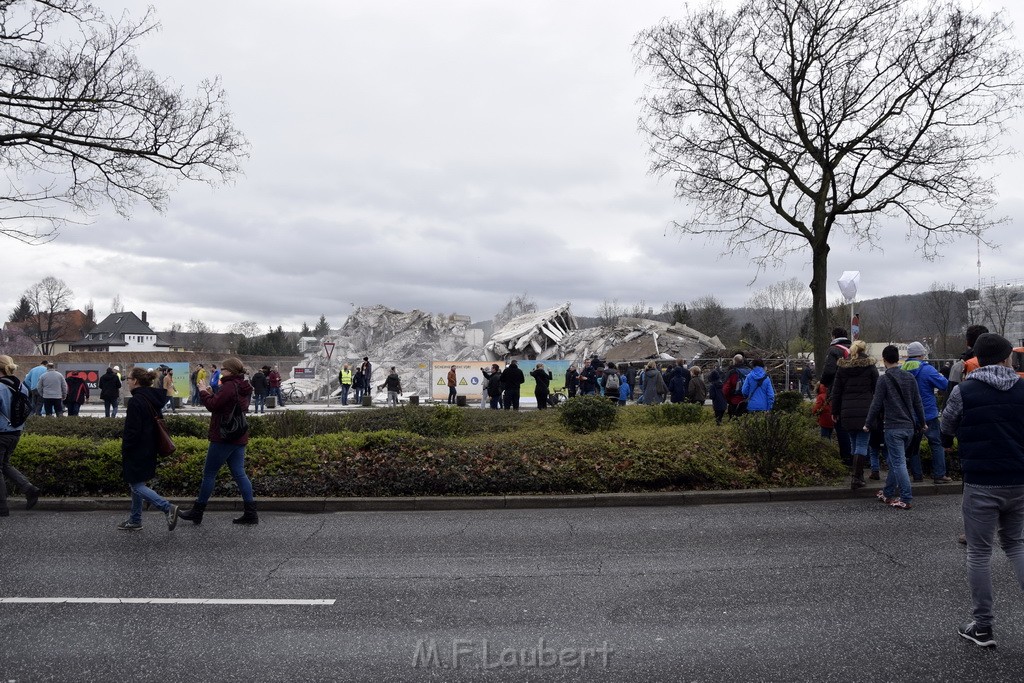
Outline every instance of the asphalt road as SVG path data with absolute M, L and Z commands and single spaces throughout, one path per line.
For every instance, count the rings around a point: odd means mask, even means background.
M 169 534 L 159 513 L 147 513 L 143 532 L 116 532 L 119 513 L 16 512 L 0 522 L 0 599 L 35 597 L 278 599 L 335 600 L 333 605 L 0 603 L 0 681 L 460 681 L 495 680 L 638 681 L 797 680 L 1018 681 L 1024 668 L 1024 598 L 1002 556 L 995 559 L 999 648 L 985 651 L 957 637 L 954 627 L 969 615 L 963 547 L 956 543 L 959 496 L 933 496 L 904 513 L 868 500 L 644 508 L 303 514 L 267 513 L 255 529 L 233 526 L 228 513 L 211 513 L 199 528 L 185 523 Z

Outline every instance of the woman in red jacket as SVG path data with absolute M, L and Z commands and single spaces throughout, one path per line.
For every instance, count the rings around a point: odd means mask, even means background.
M 258 516 L 251 483 L 244 469 L 245 448 L 248 442 L 248 429 L 233 438 L 224 434 L 223 426 L 230 420 L 237 405 L 243 413 L 247 412 L 253 391 L 251 384 L 244 377 L 244 367 L 238 358 L 228 358 L 221 366 L 220 387 L 215 395 L 205 381 L 199 385 L 201 403 L 212 413 L 208 435 L 209 443 L 200 490 L 192 509 L 179 512 L 179 517 L 200 525 L 208 501 L 213 492 L 217 475 L 223 465 L 227 464 L 243 498 L 244 514 L 232 521 L 236 524 L 258 525 Z

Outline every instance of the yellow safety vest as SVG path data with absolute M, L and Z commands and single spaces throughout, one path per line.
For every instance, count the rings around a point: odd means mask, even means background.
M 341 384 L 345 384 L 350 385 L 352 384 L 352 374 L 351 370 L 346 370 L 342 369 L 340 374 L 341 376 Z

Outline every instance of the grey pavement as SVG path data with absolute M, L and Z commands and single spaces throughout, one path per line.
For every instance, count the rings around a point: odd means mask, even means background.
M 959 496 L 921 496 L 912 511 L 896 511 L 869 499 L 654 507 L 309 513 L 266 512 L 257 528 L 232 526 L 229 512 L 214 512 L 198 527 L 184 522 L 168 533 L 158 512 L 145 513 L 145 530 L 121 533 L 113 528 L 124 512 L 15 511 L 0 522 L 0 597 L 334 599 L 334 605 L 0 604 L 0 681 L 259 681 L 310 680 L 369 681 L 588 680 L 633 681 L 804 680 L 1019 681 L 1024 654 L 1024 599 L 1003 558 L 995 556 L 997 650 L 982 650 L 955 636 L 955 626 L 969 614 L 963 547 L 957 543 Z

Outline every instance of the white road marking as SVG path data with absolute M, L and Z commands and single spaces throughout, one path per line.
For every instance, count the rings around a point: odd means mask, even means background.
M 87 597 L 6 597 L 0 599 L 0 603 L 36 604 L 40 603 L 63 604 L 172 604 L 199 605 L 279 605 L 326 606 L 333 605 L 336 601 L 332 599 L 229 599 L 207 598 L 131 598 Z

